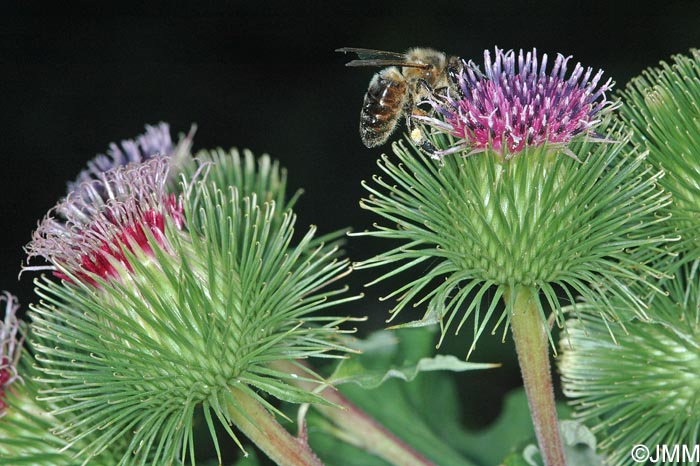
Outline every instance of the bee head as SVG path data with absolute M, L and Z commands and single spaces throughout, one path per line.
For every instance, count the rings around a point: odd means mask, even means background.
M 431 88 L 440 87 L 445 79 L 445 72 L 447 65 L 447 59 L 445 54 L 436 50 L 428 48 L 412 48 L 407 53 L 407 58 L 409 62 L 417 62 L 424 63 L 431 66 L 426 68 L 404 67 L 402 71 L 408 81 L 423 79 Z

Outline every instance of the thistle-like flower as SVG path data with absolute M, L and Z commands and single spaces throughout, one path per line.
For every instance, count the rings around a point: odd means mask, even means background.
M 668 281 L 668 295 L 658 295 L 652 303 L 654 315 L 660 318 L 654 323 L 635 321 L 626 324 L 625 329 L 613 328 L 616 342 L 609 339 L 609 327 L 594 315 L 600 303 L 592 305 L 569 323 L 569 341 L 562 341 L 562 357 L 558 360 L 565 395 L 571 398 L 577 416 L 592 429 L 599 441 L 600 450 L 608 454 L 611 464 L 623 466 L 636 464 L 629 450 L 635 445 L 644 445 L 653 452 L 655 446 L 667 446 L 684 445 L 692 450 L 697 443 L 700 430 L 700 303 L 700 264 L 696 261 L 681 268 L 675 280 Z M 679 454 L 677 462 L 664 464 L 691 464 L 683 462 Z
M 0 296 L 0 305 L 4 300 L 4 316 L 2 321 L 0 321 L 0 418 L 4 415 L 7 408 L 5 400 L 6 394 L 10 387 L 19 377 L 17 367 L 21 353 L 23 339 L 19 332 L 20 322 L 16 315 L 19 306 L 15 297 L 7 292 L 3 292 Z
M 535 52 L 518 54 L 517 68 L 514 53 L 497 50 L 494 62 L 486 51 L 484 75 L 472 63 L 464 64 L 444 96 L 438 89 L 430 100 L 438 117 L 422 119 L 432 129 L 420 148 L 428 148 L 437 162 L 425 158 L 420 149 L 394 145 L 398 165 L 385 156 L 379 165 L 390 180 L 375 179 L 375 186 L 365 185 L 372 195 L 361 204 L 391 223 L 364 234 L 401 241 L 397 247 L 357 265 L 361 267 L 392 265 L 392 270 L 379 278 L 377 282 L 420 265 L 422 274 L 388 295 L 400 299 L 392 311 L 396 315 L 407 303 L 428 304 L 424 318 L 411 327 L 439 321 L 444 333 L 455 322 L 458 330 L 473 316 L 473 335 L 470 352 L 490 321 L 495 318 L 494 332 L 503 321 L 512 331 L 535 430 L 545 465 L 552 466 L 566 463 L 556 416 L 549 361 L 549 347 L 554 346 L 547 313 L 550 309 L 559 327 L 565 326 L 562 303 L 574 303 L 578 294 L 590 300 L 627 302 L 631 313 L 645 317 L 646 302 L 631 289 L 634 284 L 648 291 L 662 274 L 652 265 L 671 236 L 657 213 L 671 201 L 655 184 L 661 173 L 644 166 L 644 154 L 627 150 L 628 137 L 605 116 L 616 106 L 604 97 L 612 82 L 597 86 L 603 75 L 577 65 L 570 77 L 566 78 L 566 58 L 560 56 L 548 74 L 546 56 L 539 63 Z M 620 318 L 613 307 L 602 307 L 600 312 L 615 320 Z M 505 304 L 502 312 L 496 312 L 502 299 Z
M 686 258 L 693 259 L 700 257 L 700 238 L 697 234 L 700 211 L 700 191 L 697 184 L 700 179 L 700 166 L 698 159 L 700 148 L 700 51 L 692 50 L 690 56 L 676 55 L 670 64 L 661 61 L 659 67 L 646 70 L 642 75 L 633 79 L 622 94 L 626 102 L 621 111 L 622 117 L 634 129 L 633 142 L 644 150 L 649 150 L 649 162 L 667 173 L 660 183 L 673 197 L 673 202 L 669 207 L 673 226 L 679 231 L 682 239 L 678 246 L 679 250 L 686 253 Z
M 551 148 L 559 146 L 567 155 L 578 157 L 565 146 L 579 135 L 600 138 L 593 130 L 616 105 L 604 96 L 613 87 L 611 78 L 599 86 L 604 71 L 600 70 L 593 75 L 593 68 L 584 69 L 579 62 L 567 78 L 567 64 L 571 57 L 557 56 L 551 71 L 547 71 L 548 57 L 544 54 L 539 62 L 536 49 L 526 53 L 521 49 L 517 55 L 511 50 L 506 52 L 496 47 L 494 61 L 488 50 L 484 52 L 484 74 L 472 61 L 463 63 L 454 86 L 445 94 L 434 93 L 428 101 L 442 118 L 418 117 L 440 132 L 445 132 L 456 138 L 456 144 L 450 148 L 435 152 L 437 158 L 449 153 L 467 150 L 467 155 L 488 150 L 500 154 L 502 158 L 508 159 L 522 152 L 526 146 L 540 146 L 546 144 Z
M 399 240 L 402 244 L 357 266 L 362 267 L 392 265 L 393 269 L 378 281 L 412 268 L 421 266 L 421 275 L 388 295 L 400 298 L 393 314 L 409 304 L 429 303 L 423 322 L 441 321 L 445 330 L 456 321 L 458 331 L 471 315 L 475 315 L 472 348 L 493 315 L 502 296 L 506 305 L 495 325 L 509 321 L 515 303 L 513 289 L 527 289 L 544 320 L 546 306 L 552 309 L 559 324 L 564 325 L 560 296 L 573 303 L 576 295 L 605 300 L 612 296 L 622 296 L 639 315 L 645 316 L 645 303 L 628 288 L 633 281 L 648 286 L 661 274 L 648 264 L 664 250 L 663 245 L 672 238 L 656 213 L 671 201 L 655 184 L 662 174 L 644 165 L 644 155 L 627 149 L 628 136 L 606 116 L 615 105 L 604 98 L 611 81 L 597 87 L 602 75 L 577 65 L 570 77 L 566 79 L 566 58 L 558 57 L 551 72 L 547 72 L 545 56 L 538 62 L 535 52 L 517 55 L 497 49 L 495 61 L 485 52 L 485 73 L 477 73 L 475 64 L 465 65 L 457 81 L 460 94 L 436 95 L 431 99 L 441 119 L 429 119 L 431 140 L 442 160 L 438 163 L 426 159 L 419 150 L 394 145 L 399 164 L 384 156 L 379 165 L 389 180 L 376 177 L 373 184 L 365 185 L 372 195 L 360 204 L 391 223 L 363 235 Z M 483 313 L 479 305 L 488 296 L 491 303 Z
M 84 184 L 55 209 L 66 221 L 56 222 L 50 214 L 39 227 L 27 251 L 45 257 L 64 279 L 60 284 L 47 278 L 36 282 L 43 302 L 32 307 L 34 349 L 41 376 L 43 399 L 57 407 L 51 413 L 64 421 L 55 428 L 56 435 L 69 439 L 69 446 L 82 446 L 79 455 L 97 454 L 119 442 L 127 444 L 119 464 L 169 464 L 189 456 L 194 463 L 193 426 L 195 412 L 201 410 L 219 452 L 213 418 L 217 418 L 237 443 L 238 439 L 227 426 L 233 422 L 249 436 L 261 435 L 250 408 L 251 400 L 275 411 L 260 392 L 292 402 L 324 402 L 320 397 L 286 382 L 292 379 L 317 378 L 301 366 L 297 374 L 284 373 L 269 366 L 274 361 L 292 361 L 313 356 L 337 357 L 349 350 L 341 344 L 339 325 L 349 319 L 323 315 L 322 310 L 354 298 L 343 297 L 344 289 L 325 291 L 325 287 L 348 272 L 348 262 L 338 258 L 337 248 L 314 241 L 314 227 L 297 240 L 294 236 L 295 215 L 288 209 L 278 216 L 274 199 L 284 200 L 284 193 L 262 193 L 269 203 L 258 202 L 258 191 L 280 188 L 278 168 L 263 156 L 257 165 L 250 153 L 242 158 L 222 155 L 203 162 L 193 179 L 185 179 L 179 195 L 166 190 L 169 164 L 163 157 L 109 171 L 98 176 L 96 187 Z M 249 180 L 247 185 L 220 185 L 221 180 Z M 211 167 L 218 161 L 234 173 L 224 176 L 222 167 Z M 207 169 L 218 175 L 207 178 Z

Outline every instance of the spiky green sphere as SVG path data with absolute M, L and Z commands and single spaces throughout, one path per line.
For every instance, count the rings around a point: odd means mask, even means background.
M 673 202 L 669 208 L 672 214 L 671 223 L 681 233 L 682 239 L 678 246 L 682 252 L 687 252 L 690 259 L 700 257 L 700 241 L 697 230 L 700 225 L 700 123 L 700 50 L 691 50 L 690 56 L 682 55 L 673 56 L 671 63 L 661 62 L 658 67 L 648 69 L 641 75 L 631 80 L 623 94 L 625 104 L 621 109 L 621 116 L 634 129 L 633 142 L 641 148 L 649 151 L 649 162 L 666 172 L 660 184 L 673 195 Z
M 471 313 L 475 315 L 474 342 L 496 312 L 496 304 L 504 293 L 517 287 L 529 288 L 541 312 L 550 307 L 559 321 L 563 322 L 557 288 L 573 303 L 575 295 L 606 300 L 616 296 L 629 303 L 631 311 L 644 315 L 645 304 L 629 289 L 630 283 L 645 282 L 660 274 L 649 265 L 653 257 L 663 253 L 664 243 L 672 238 L 656 213 L 670 201 L 655 183 L 660 175 L 645 164 L 643 154 L 628 151 L 625 146 L 626 136 L 614 127 L 606 135 L 617 143 L 575 141 L 568 149 L 578 154 L 579 162 L 558 149 L 545 146 L 529 148 L 507 162 L 489 150 L 467 157 L 459 153 L 445 156 L 440 164 L 412 147 L 394 145 L 396 161 L 384 156 L 378 166 L 386 174 L 365 185 L 371 194 L 361 205 L 386 220 L 374 230 L 363 234 L 397 241 L 397 247 L 358 265 L 364 267 L 391 265 L 393 269 L 379 279 L 387 278 L 410 268 L 419 267 L 423 274 L 390 294 L 400 298 L 394 314 L 410 303 L 420 305 L 427 302 L 426 322 L 440 320 L 445 328 L 455 323 L 459 329 Z M 498 323 L 509 318 L 513 303 L 506 299 L 506 308 L 496 319 Z M 485 313 L 480 311 L 481 302 L 487 296 L 492 302 Z
M 250 153 L 242 158 L 236 152 L 209 157 L 193 179 L 186 177 L 179 194 L 167 192 L 168 162 L 158 158 L 101 175 L 106 189 L 84 190 L 92 196 L 70 197 L 55 209 L 62 217 L 49 217 L 40 225 L 29 251 L 46 256 L 63 279 L 61 283 L 45 278 L 36 282 L 42 301 L 31 309 L 34 344 L 44 398 L 57 407 L 52 413 L 59 419 L 71 419 L 56 426 L 54 433 L 73 444 L 90 437 L 80 454 L 94 456 L 122 439 L 127 445 L 119 464 L 174 464 L 188 457 L 194 463 L 193 426 L 195 412 L 202 411 L 218 453 L 214 419 L 218 419 L 230 434 L 231 413 L 240 409 L 235 394 L 241 390 L 271 408 L 264 394 L 292 402 L 322 402 L 322 398 L 287 383 L 293 377 L 305 377 L 302 369 L 295 376 L 269 367 L 271 362 L 320 356 L 335 357 L 348 350 L 340 344 L 338 325 L 347 319 L 326 315 L 323 310 L 347 300 L 343 289 L 326 291 L 326 286 L 348 272 L 348 260 L 338 259 L 336 246 L 315 242 L 313 227 L 296 238 L 294 213 L 283 203 L 279 212 L 275 200 L 284 200 L 279 169 L 265 157 L 256 162 Z
M 700 280 L 697 262 L 690 266 L 682 268 L 677 279 L 668 283 L 668 295 L 658 295 L 653 303 L 655 315 L 660 317 L 656 323 L 633 321 L 623 327 L 608 325 L 590 314 L 599 310 L 594 306 L 568 323 L 568 338 L 561 341 L 562 356 L 559 364 L 565 396 L 571 398 L 577 416 L 594 431 L 599 442 L 599 448 L 606 453 L 614 465 L 636 465 L 629 453 L 634 445 L 644 445 L 653 453 L 658 446 L 686 445 L 692 448 L 697 444 L 700 433 L 700 323 L 698 319 Z M 610 331 L 614 335 L 615 341 L 610 340 Z

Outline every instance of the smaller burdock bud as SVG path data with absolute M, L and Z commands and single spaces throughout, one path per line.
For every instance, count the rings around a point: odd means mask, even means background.
M 396 162 L 385 156 L 379 164 L 387 179 L 377 177 L 365 185 L 371 195 L 360 204 L 387 221 L 365 235 L 397 240 L 395 248 L 361 263 L 357 267 L 392 266 L 378 281 L 417 267 L 421 274 L 387 296 L 398 298 L 394 316 L 408 304 L 428 306 L 421 323 L 441 322 L 444 330 L 454 325 L 457 331 L 474 315 L 473 347 L 491 319 L 496 325 L 510 322 L 518 290 L 534 298 L 532 304 L 544 322 L 550 308 L 559 326 L 565 325 L 561 308 L 581 295 L 589 299 L 622 298 L 636 314 L 645 317 L 646 303 L 630 289 L 635 282 L 648 291 L 662 274 L 651 265 L 656 257 L 666 254 L 665 243 L 674 239 L 658 213 L 671 199 L 656 184 L 662 174 L 644 164 L 644 154 L 631 151 L 622 125 L 611 123 L 610 111 L 617 105 L 604 97 L 612 85 L 610 79 L 600 86 L 603 74 L 577 64 L 567 77 L 567 59 L 560 54 L 549 71 L 546 54 L 539 60 L 536 52 L 504 52 L 497 48 L 493 60 L 487 50 L 482 74 L 473 63 L 465 64 L 448 90 L 436 90 L 430 99 L 435 115 L 422 118 L 437 161 L 429 160 L 418 146 L 394 145 Z M 506 306 L 501 312 L 498 304 L 502 299 Z M 616 319 L 613 309 L 604 310 Z
M 169 157 L 173 165 L 179 166 L 187 161 L 195 129 L 194 125 L 187 137 L 182 137 L 177 144 L 173 143 L 170 132 L 170 126 L 166 123 L 162 122 L 155 126 L 146 125 L 146 132 L 133 140 L 122 140 L 119 146 L 115 143 L 110 144 L 107 154 L 99 154 L 89 161 L 86 168 L 80 173 L 75 181 L 68 183 L 68 193 L 78 190 L 85 182 L 88 187 L 91 181 L 100 179 L 101 175 L 111 170 L 126 166 L 133 163 L 137 164 L 142 163 L 155 157 Z
M 117 445 L 98 454 L 79 455 L 80 448 L 88 443 L 86 438 L 72 446 L 64 439 L 51 432 L 61 423 L 57 417 L 49 413 L 50 405 L 38 399 L 40 387 L 31 377 L 41 375 L 32 368 L 31 356 L 27 356 L 25 363 L 21 365 L 24 383 L 15 385 L 7 397 L 7 413 L 0 421 L 0 464 L 4 465 L 79 466 L 83 465 L 96 466 L 116 466 L 124 453 L 118 448 L 126 445 Z
M 700 258 L 700 235 L 696 234 L 700 226 L 700 191 L 697 186 L 700 175 L 700 164 L 698 158 L 700 151 L 700 50 L 691 50 L 690 56 L 675 55 L 670 63 L 661 62 L 659 67 L 648 69 L 641 75 L 631 80 L 623 93 L 624 105 L 621 110 L 622 117 L 634 130 L 632 141 L 641 148 L 649 151 L 648 161 L 656 167 L 664 170 L 666 175 L 659 182 L 673 197 L 673 203 L 668 207 L 671 214 L 670 222 L 679 232 L 682 238 L 678 246 L 678 251 L 685 252 L 688 259 Z
M 323 313 L 325 309 L 348 301 L 344 288 L 327 290 L 327 286 L 349 273 L 348 261 L 340 257 L 336 247 L 314 240 L 315 227 L 298 237 L 295 233 L 295 217 L 290 208 L 278 215 L 274 201 L 285 196 L 266 192 L 280 188 L 278 168 L 264 158 L 257 164 L 249 153 L 243 160 L 222 153 L 185 169 L 178 196 L 166 190 L 170 164 L 163 156 L 109 171 L 90 184 L 84 184 L 55 209 L 66 220 L 58 223 L 49 215 L 40 225 L 28 250 L 32 256 L 42 255 L 65 280 L 58 282 L 45 278 L 36 282 L 43 301 L 32 307 L 33 343 L 43 385 L 42 397 L 56 407 L 50 413 L 62 421 L 53 430 L 82 456 L 98 453 L 117 444 L 125 444 L 119 464 L 179 464 L 193 461 L 195 413 L 201 412 L 218 452 L 217 421 L 238 442 L 228 424 L 235 423 L 249 435 L 242 424 L 255 423 L 248 410 L 252 400 L 274 411 L 264 394 L 296 403 L 323 402 L 323 398 L 295 386 L 288 381 L 319 379 L 301 366 L 295 375 L 274 369 L 270 363 L 316 357 L 340 357 L 347 351 L 340 326 L 349 319 Z M 261 204 L 258 193 L 271 200 Z
M 599 449 L 607 454 L 611 464 L 625 466 L 637 464 L 629 453 L 634 445 L 645 445 L 653 454 L 656 446 L 672 448 L 686 446 L 692 452 L 698 443 L 700 428 L 700 332 L 699 308 L 700 286 L 699 262 L 695 262 L 681 268 L 676 279 L 668 282 L 667 294 L 658 294 L 652 303 L 652 312 L 658 318 L 653 324 L 635 320 L 624 325 L 624 329 L 616 325 L 610 326 L 596 317 L 602 302 L 580 306 L 586 310 L 569 322 L 568 338 L 561 341 L 562 356 L 559 361 L 564 394 L 571 399 L 577 417 L 592 429 L 599 441 Z M 613 300 L 609 305 L 620 306 L 621 302 Z M 609 337 L 612 330 L 615 342 Z
M 3 319 L 0 322 L 0 418 L 4 415 L 8 406 L 5 401 L 7 393 L 11 386 L 19 377 L 17 368 L 21 353 L 23 339 L 19 332 L 20 322 L 16 315 L 19 306 L 15 297 L 7 292 L 3 292 L 0 296 L 0 306 L 3 301 L 5 302 Z
M 571 57 L 557 56 L 551 70 L 547 70 L 548 56 L 544 53 L 539 61 L 536 49 L 526 53 L 521 49 L 516 56 L 512 50 L 506 52 L 496 47 L 494 61 L 488 50 L 484 52 L 484 74 L 473 61 L 464 62 L 454 85 L 446 94 L 434 93 L 428 101 L 442 118 L 417 117 L 434 128 L 434 132 L 444 132 L 456 138 L 455 146 L 433 153 L 437 158 L 453 152 L 467 151 L 466 155 L 482 152 L 488 149 L 506 159 L 516 156 L 527 147 L 547 145 L 550 149 L 561 148 L 566 154 L 578 159 L 577 155 L 567 148 L 567 144 L 578 136 L 601 137 L 593 130 L 617 104 L 606 99 L 605 95 L 613 86 L 611 78 L 599 86 L 604 71 L 600 70 L 593 75 L 593 68 L 585 68 L 578 62 L 567 78 L 567 64 Z
M 51 405 L 39 399 L 41 384 L 38 380 L 41 375 L 31 355 L 31 347 L 23 348 L 24 331 L 30 331 L 16 316 L 18 306 L 16 298 L 5 291 L 0 297 L 0 303 L 5 302 L 3 319 L 0 324 L 0 376 L 0 465 L 27 465 L 76 466 L 87 463 L 91 466 L 115 466 L 123 454 L 121 450 L 125 445 L 115 445 L 114 449 L 106 450 L 98 455 L 88 455 L 80 459 L 76 457 L 80 447 L 70 446 L 64 438 L 55 435 L 51 432 L 59 423 L 58 419 L 50 413 Z M 84 438 L 78 444 L 87 445 L 88 441 Z

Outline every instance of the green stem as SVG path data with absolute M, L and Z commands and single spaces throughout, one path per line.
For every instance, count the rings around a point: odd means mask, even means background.
M 359 447 L 375 454 L 395 466 L 434 466 L 434 464 L 397 437 L 347 399 L 341 393 L 334 389 L 326 388 L 321 395 L 327 400 L 343 408 L 342 410 L 335 407 L 319 405 L 314 407 L 348 434 L 346 438 Z
M 343 440 L 380 457 L 395 466 L 435 466 L 433 463 L 396 436 L 345 397 L 335 387 L 327 387 L 318 394 L 335 406 L 315 404 L 314 408 L 335 424 L 342 432 Z M 276 369 L 291 373 L 299 372 L 298 366 L 286 361 L 280 361 L 273 364 Z M 319 387 L 319 383 L 295 379 L 294 384 L 311 391 Z
M 273 416 L 256 400 L 243 390 L 234 388 L 230 391 L 235 398 L 237 405 L 229 410 L 232 419 L 235 425 L 271 459 L 279 466 L 324 466 L 308 445 L 305 438 L 296 438 L 277 422 Z
M 515 293 L 514 300 L 514 307 L 510 322 L 530 411 L 540 450 L 545 466 L 562 466 L 566 465 L 556 412 L 549 357 L 549 342 L 546 324 L 529 289 L 522 287 L 518 287 L 513 290 L 509 290 L 506 299 L 510 298 L 510 292 Z

